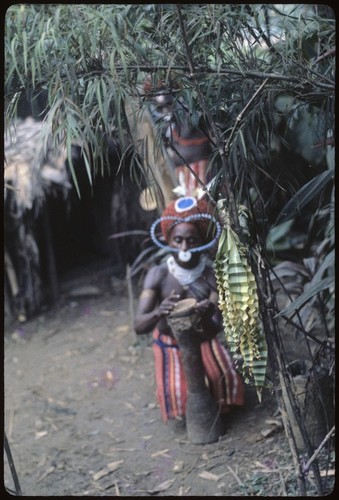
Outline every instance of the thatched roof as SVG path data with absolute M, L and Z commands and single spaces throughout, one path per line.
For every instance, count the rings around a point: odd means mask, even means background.
M 4 168 L 5 190 L 5 200 L 11 190 L 15 195 L 16 207 L 20 214 L 27 210 L 31 209 L 36 202 L 39 206 L 45 195 L 58 186 L 68 190 L 71 186 L 68 180 L 65 164 L 66 156 L 65 150 L 60 147 L 57 152 L 46 148 L 46 136 L 43 122 L 35 121 L 33 118 L 29 117 L 24 120 L 19 120 L 12 126 L 7 129 L 5 136 L 5 161 Z

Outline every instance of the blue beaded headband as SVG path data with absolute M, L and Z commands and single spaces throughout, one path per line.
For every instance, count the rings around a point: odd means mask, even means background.
M 164 220 L 170 220 L 177 221 L 177 224 L 181 223 L 190 222 L 203 219 L 203 218 L 211 220 L 215 224 L 216 230 L 216 234 L 214 238 L 208 243 L 204 245 L 190 249 L 189 252 L 202 252 L 211 248 L 217 241 L 221 233 L 221 226 L 217 220 L 213 216 L 209 214 L 195 214 L 182 218 L 174 216 L 164 216 L 157 219 L 152 225 L 150 229 L 150 235 L 152 240 L 158 247 L 169 250 L 172 252 L 179 252 L 180 250 L 171 247 L 160 242 L 155 235 L 155 230 L 158 225 Z

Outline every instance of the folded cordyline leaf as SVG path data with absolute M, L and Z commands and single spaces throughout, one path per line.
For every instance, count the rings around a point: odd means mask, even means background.
M 253 381 L 256 388 L 258 398 L 261 402 L 261 393 L 265 380 L 267 360 L 267 346 L 259 314 L 259 307 L 256 282 L 247 258 L 248 250 L 231 227 L 227 210 L 223 206 L 220 210 L 220 215 L 223 222 L 223 229 L 220 237 L 214 266 L 219 297 L 219 308 L 222 314 L 226 341 L 230 350 L 231 355 L 235 361 L 235 365 L 244 377 L 246 383 Z M 242 212 L 246 209 L 241 207 Z

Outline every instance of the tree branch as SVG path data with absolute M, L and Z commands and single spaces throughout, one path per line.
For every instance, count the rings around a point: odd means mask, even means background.
M 335 430 L 335 426 L 332 427 L 332 428 L 325 437 L 308 461 L 303 467 L 302 465 L 302 473 L 306 475 L 309 471 L 310 467 L 312 463 L 316 458 L 326 443 L 331 437 L 334 434 Z
M 261 85 L 256 91 L 243 109 L 238 115 L 235 122 L 234 126 L 231 132 L 227 142 L 225 146 L 225 153 L 228 154 L 231 141 L 234 135 L 236 129 L 243 116 L 252 103 L 256 97 L 261 91 L 268 81 L 267 77 L 264 82 Z
M 200 65 L 195 67 L 197 74 L 202 75 L 206 74 L 217 75 L 232 75 L 255 79 L 264 79 L 289 82 L 301 84 L 300 78 L 273 73 L 269 73 L 252 71 L 243 71 L 232 69 L 215 69 Z M 171 70 L 192 73 L 190 67 L 178 65 L 173 66 L 169 65 L 130 65 L 124 66 L 120 65 L 116 65 L 115 68 L 117 72 L 134 70 L 148 72 L 163 70 Z M 324 90 L 333 91 L 335 90 L 335 84 L 327 83 L 322 83 L 318 79 L 314 80 L 304 80 L 304 85 L 309 84 Z M 98 76 L 106 74 L 110 75 L 110 71 L 107 69 L 101 69 L 88 72 L 84 71 L 77 73 L 78 78 Z M 12 88 L 11 93 L 5 93 L 5 99 L 18 92 L 22 92 L 26 90 L 26 87 L 22 86 Z M 48 78 L 35 85 L 35 91 L 49 83 Z M 319 77 L 323 75 L 316 75 Z

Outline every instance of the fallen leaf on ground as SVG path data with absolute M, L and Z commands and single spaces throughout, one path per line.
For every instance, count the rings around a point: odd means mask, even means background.
M 129 325 L 125 324 L 123 325 L 121 325 L 116 328 L 116 331 L 120 333 L 122 332 L 126 332 L 129 331 L 130 327 Z
M 38 439 L 39 439 L 46 436 L 47 434 L 48 436 L 48 432 L 46 431 L 39 431 L 41 432 L 36 432 L 35 434 L 35 438 Z
M 254 465 L 255 465 L 262 468 L 266 469 L 267 467 L 266 465 L 261 463 L 262 462 L 256 461 L 255 460 Z
M 150 490 L 146 490 L 148 491 L 148 493 L 152 494 L 167 490 L 173 483 L 175 480 L 176 479 L 172 479 L 165 481 L 154 488 Z
M 158 418 L 156 418 L 148 420 L 148 425 L 152 424 L 153 423 L 158 421 Z
M 263 437 L 266 438 L 277 432 L 278 428 L 277 427 L 273 427 L 269 429 L 264 429 L 260 432 Z
M 279 427 L 282 427 L 282 421 L 277 419 L 266 419 L 265 422 L 266 423 L 270 425 L 275 425 Z
M 184 466 L 184 462 L 182 461 L 179 461 L 175 462 L 175 463 L 173 467 L 173 472 L 177 473 L 182 471 Z
M 106 465 L 104 468 L 97 472 L 93 474 L 93 480 L 97 481 L 98 480 L 107 475 L 117 470 L 124 461 L 125 460 L 120 460 L 118 461 L 112 462 Z
M 53 473 L 56 468 L 55 466 L 53 466 L 49 467 L 40 477 L 41 478 L 38 478 L 36 482 L 39 483 L 41 481 L 47 476 L 52 473 Z
M 150 403 L 147 405 L 147 409 L 152 409 L 157 408 L 157 404 L 155 403 Z
M 150 456 L 155 457 L 166 454 L 169 450 L 170 449 L 165 449 L 160 451 L 159 451 L 152 454 L 152 455 Z
M 233 476 L 237 481 L 239 485 L 243 487 L 244 485 L 244 484 L 239 477 L 237 473 L 238 472 L 235 472 L 228 464 L 227 467 Z
M 258 467 L 260 467 L 260 472 L 276 472 L 280 469 L 278 469 L 276 464 L 275 463 L 269 464 L 264 464 L 258 461 L 255 461 L 254 464 L 255 465 Z M 281 467 L 280 468 L 281 470 Z
M 187 487 L 184 491 L 184 487 L 182 486 L 180 486 L 178 494 L 178 496 L 182 496 L 187 493 L 188 493 L 188 492 L 191 488 L 192 487 Z
M 199 477 L 210 480 L 217 481 L 220 479 L 220 476 L 218 476 L 214 474 L 207 471 L 204 471 L 199 474 Z
M 152 469 L 148 470 L 139 472 L 134 472 L 134 475 L 137 476 L 147 476 L 156 471 L 156 469 Z

